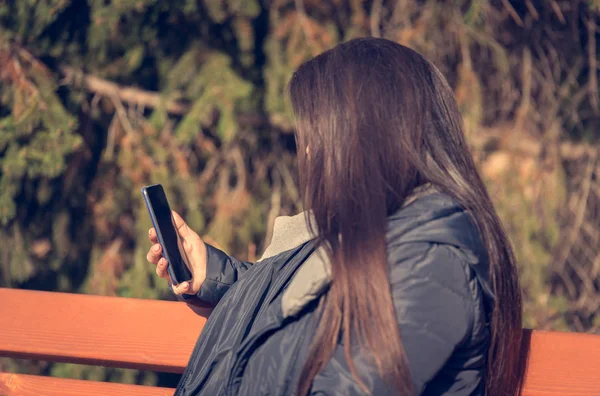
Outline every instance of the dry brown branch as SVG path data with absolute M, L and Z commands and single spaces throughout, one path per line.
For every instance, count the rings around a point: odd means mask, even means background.
M 221 156 L 217 154 L 213 155 L 204 168 L 198 179 L 198 187 L 199 195 L 203 196 L 209 181 L 213 178 L 216 170 L 221 161 Z
M 574 316 L 572 319 L 573 322 L 575 326 L 575 331 L 578 332 L 584 332 L 585 328 L 585 327 L 582 322 L 580 317 L 578 316 Z
M 371 11 L 370 20 L 370 24 L 371 36 L 376 37 L 381 37 L 381 33 L 380 26 L 381 20 L 382 4 L 383 0 L 375 0 L 372 7 Z
M 568 71 L 563 83 L 560 86 L 558 90 L 558 98 L 562 99 L 566 98 L 571 93 L 571 89 L 577 84 L 577 78 L 583 69 L 584 61 L 583 57 L 577 57 L 575 61 Z
M 314 35 L 312 34 L 312 30 L 310 26 L 309 27 L 309 22 L 307 18 L 306 11 L 304 5 L 303 0 L 294 0 L 295 5 L 300 21 L 300 25 L 309 45 L 314 49 L 319 47 L 314 45 Z
M 568 293 L 569 298 L 573 299 L 576 298 L 577 294 L 577 289 L 570 275 L 565 272 L 564 269 L 564 265 L 563 263 L 563 268 L 557 267 L 555 270 L 555 272 L 559 277 L 562 281 L 567 290 L 567 295 Z
M 596 295 L 596 292 L 593 281 L 589 276 L 589 274 L 582 267 L 582 266 L 577 263 L 572 262 L 569 266 L 570 266 L 580 279 L 581 283 L 586 286 L 585 287 L 587 294 L 580 290 L 580 296 L 592 295 Z M 585 302 L 585 297 L 583 297 L 583 298 Z
M 516 124 L 517 128 L 521 129 L 531 106 L 531 98 L 532 76 L 532 59 L 530 50 L 526 47 L 523 51 L 522 83 L 522 96 L 521 101 L 516 112 Z
M 125 87 L 96 76 L 81 73 L 70 67 L 64 66 L 59 68 L 65 76 L 65 81 L 69 81 L 73 84 L 77 84 L 80 81 L 87 91 L 95 94 L 94 98 L 97 102 L 101 97 L 108 97 L 118 107 L 117 97 L 120 103 L 125 103 L 138 109 L 144 109 L 146 108 L 155 109 L 162 105 L 170 114 L 180 116 L 186 114 L 189 109 L 189 105 L 180 101 L 169 99 L 164 99 L 159 93 L 131 87 Z M 268 119 L 261 115 L 250 113 L 242 113 L 237 115 L 240 124 L 255 127 L 260 127 L 268 123 Z M 123 106 L 120 107 L 124 110 Z
M 578 298 L 577 300 L 569 302 L 568 305 L 564 311 L 561 311 L 549 316 L 547 321 L 551 321 L 555 320 L 566 313 L 567 314 L 572 314 L 581 313 L 581 311 L 585 309 L 586 306 L 590 306 L 595 309 L 590 309 L 589 312 L 595 312 L 600 306 L 600 299 L 596 298 L 591 304 L 589 300 L 585 299 Z
M 574 245 L 584 220 L 589 196 L 591 190 L 593 173 L 597 156 L 594 155 L 589 158 L 587 167 L 583 181 L 583 185 L 581 188 L 581 197 L 579 201 L 572 226 L 565 240 L 565 243 L 557 256 L 558 258 L 555 263 L 555 268 L 558 269 L 564 268 L 566 261 L 568 258 Z
M 526 5 L 531 15 L 532 15 L 533 19 L 537 21 L 539 18 L 539 14 L 536 9 L 534 5 L 531 2 L 531 0 L 526 0 Z
M 590 101 L 596 115 L 600 109 L 598 101 L 598 86 L 597 73 L 596 42 L 596 25 L 593 19 L 588 19 L 586 22 L 588 33 L 588 47 L 589 69 L 589 79 L 588 84 L 590 95 Z
M 408 4 L 406 0 L 397 0 L 394 7 L 392 11 L 391 17 L 385 27 L 385 36 L 388 38 L 395 39 L 397 34 L 396 29 L 405 28 L 410 28 L 410 14 L 407 10 Z
M 109 96 L 115 108 L 116 113 L 123 128 L 127 134 L 133 134 L 134 130 L 127 115 L 127 113 L 117 93 L 114 90 Z
M 67 81 L 72 81 L 77 78 L 77 74 L 80 74 L 85 88 L 91 92 L 97 93 L 103 96 L 110 97 L 116 95 L 120 101 L 133 105 L 153 108 L 157 108 L 163 105 L 169 113 L 180 115 L 185 114 L 188 110 L 188 106 L 175 100 L 166 100 L 157 93 L 130 87 L 124 87 L 104 79 L 88 74 L 83 74 L 75 69 L 67 66 L 61 66 L 60 69 Z
M 117 117 L 116 113 L 112 118 L 108 129 L 107 136 L 107 142 L 105 152 L 105 158 L 110 161 L 113 157 L 114 153 L 115 142 L 115 138 L 117 122 Z
M 593 263 L 596 257 L 595 246 L 586 243 L 584 239 L 580 237 L 577 242 L 578 247 L 581 254 L 587 261 L 587 263 Z M 586 260 L 579 260 L 578 263 L 570 265 L 573 267 L 576 265 L 579 266 L 579 263 L 586 263 Z M 589 274 L 585 276 L 587 276 L 587 280 L 583 282 L 588 281 L 592 282 L 594 279 L 589 278 Z M 581 229 L 583 231 L 583 225 Z
M 289 169 L 281 162 L 277 168 L 282 178 L 284 186 L 288 195 L 297 206 L 300 206 L 300 196 L 293 177 Z
M 239 147 L 236 146 L 231 149 L 229 153 L 229 157 L 233 160 L 236 171 L 237 181 L 234 191 L 234 193 L 242 192 L 246 190 L 247 184 L 247 175 L 246 168 L 243 155 Z
M 517 12 L 508 0 L 502 0 L 502 3 L 505 8 L 508 12 L 509 14 L 518 26 L 523 27 L 524 23 L 520 16 L 519 16 Z
M 98 94 L 94 94 L 90 102 L 90 111 L 95 112 L 99 111 L 98 110 L 98 106 L 102 97 L 102 96 Z
M 596 152 L 600 151 L 600 147 L 588 144 L 576 143 L 569 141 L 564 141 L 557 144 L 561 159 L 569 161 L 579 160 L 583 158 L 595 155 Z M 469 143 L 477 149 L 481 149 L 490 144 L 501 141 L 507 130 L 514 130 L 517 128 L 513 125 L 509 125 L 502 128 L 489 129 L 487 130 L 482 129 L 473 134 L 469 138 Z M 513 152 L 535 157 L 539 156 L 543 146 L 539 140 L 527 139 L 520 139 L 516 147 L 512 148 Z
M 594 278 L 597 278 L 600 274 L 600 251 L 599 251 L 596 256 L 595 260 L 593 261 L 591 273 L 590 275 Z
M 582 226 L 582 231 L 590 238 L 591 242 L 591 246 L 600 246 L 600 229 L 596 229 L 590 222 L 585 222 Z
M 568 105 L 569 105 L 567 113 L 567 120 L 570 119 L 577 123 L 581 123 L 581 115 L 579 109 L 580 104 L 585 100 L 589 93 L 589 89 L 587 87 L 583 86 L 576 91 L 572 92 L 569 97 L 569 101 Z
M 566 20 L 560 8 L 560 7 L 555 0 L 550 0 L 550 3 L 553 10 L 556 15 L 562 24 L 566 24 Z
M 43 99 L 39 90 L 29 77 L 27 71 L 33 69 L 45 74 L 49 74 L 46 66 L 33 57 L 29 52 L 21 48 L 17 48 L 13 50 L 1 50 L 0 53 L 0 80 L 9 85 L 14 85 L 20 88 L 23 92 L 27 92 L 30 98 L 37 98 L 39 109 L 44 109 L 48 107 Z M 13 107 L 13 112 L 18 118 L 20 111 Z

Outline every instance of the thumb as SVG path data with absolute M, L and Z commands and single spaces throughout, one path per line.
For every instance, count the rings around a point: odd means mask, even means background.
M 175 211 L 171 211 L 172 216 L 172 220 L 175 227 L 180 236 L 184 237 L 184 238 L 191 235 L 192 233 L 191 229 L 188 226 L 181 216 L 176 212 Z
M 172 286 L 173 292 L 178 295 L 186 294 L 190 293 L 191 287 L 191 286 L 190 282 L 186 281 L 174 286 Z

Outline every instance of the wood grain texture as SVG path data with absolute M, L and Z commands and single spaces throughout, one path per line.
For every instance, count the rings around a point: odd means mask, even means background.
M 528 352 L 526 375 L 522 395 L 527 396 L 589 396 L 600 395 L 600 335 L 554 332 L 533 331 L 527 330 L 524 341 L 524 352 Z
M 66 362 L 182 373 L 209 313 L 209 309 L 198 309 L 199 315 L 195 313 L 184 303 L 174 302 L 34 291 L 0 288 L 0 356 L 35 359 L 59 362 Z
M 158 387 L 134 385 L 129 385 L 114 383 L 48 377 L 29 375 L 5 373 L 0 373 L 0 396 L 80 396 L 84 395 L 89 396 L 128 396 L 132 395 L 147 396 L 168 396 L 173 395 L 175 389 Z
M 0 288 L 0 356 L 17 357 L 163 371 L 182 373 L 193 347 L 210 311 L 204 308 L 191 309 L 184 303 L 18 290 Z M 536 331 L 526 330 L 522 348 L 523 358 L 527 363 L 522 396 L 600 396 L 600 335 Z M 16 383 L 24 390 L 14 394 L 26 394 L 28 387 L 47 386 L 55 381 L 59 390 L 62 379 L 40 377 L 0 373 L 0 395 Z M 90 386 L 90 394 L 106 384 L 89 381 L 78 381 L 71 387 Z M 119 394 L 112 391 L 104 394 Z

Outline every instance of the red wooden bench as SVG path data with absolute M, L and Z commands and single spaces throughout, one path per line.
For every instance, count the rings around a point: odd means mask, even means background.
M 197 309 L 195 314 L 185 303 L 9 289 L 0 288 L 0 357 L 9 357 L 64 362 L 179 373 L 183 372 L 192 349 L 209 313 L 209 309 Z M 600 336 L 571 333 L 528 331 L 523 343 L 523 357 L 527 359 L 526 374 L 522 396 L 561 395 L 600 395 Z M 0 395 L 147 395 L 171 395 L 174 389 L 8 373 L 0 373 Z

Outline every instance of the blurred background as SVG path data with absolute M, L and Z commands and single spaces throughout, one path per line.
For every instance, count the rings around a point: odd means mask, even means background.
M 442 70 L 454 89 L 466 123 L 469 142 L 517 252 L 525 301 L 525 327 L 597 333 L 600 324 L 600 97 L 598 93 L 600 0 L 396 0 L 0 0 L 0 283 L 0 287 L 20 288 L 170 300 L 165 282 L 159 280 L 144 257 L 149 247 L 147 232 L 151 225 L 139 190 L 146 184 L 163 183 L 171 204 L 205 240 L 246 261 L 258 258 L 269 240 L 274 217 L 301 211 L 296 179 L 295 145 L 286 85 L 293 71 L 304 61 L 344 40 L 369 35 L 389 38 L 420 51 Z M 169 386 L 176 384 L 177 376 L 97 367 L 1 359 L 0 370 Z

